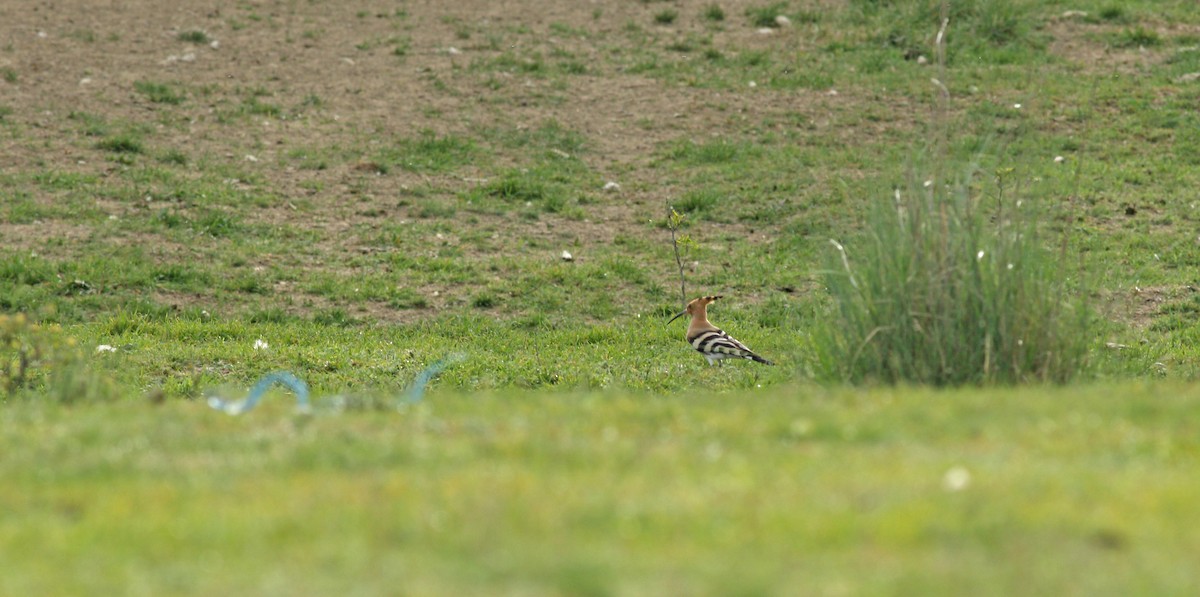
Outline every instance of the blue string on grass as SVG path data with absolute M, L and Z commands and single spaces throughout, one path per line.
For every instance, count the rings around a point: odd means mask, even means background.
M 414 403 L 418 402 L 422 399 L 426 386 L 431 379 L 446 369 L 465 360 L 465 355 L 455 353 L 450 355 L 431 364 L 416 377 L 410 386 L 405 399 L 398 406 L 407 403 Z
M 216 396 L 209 396 L 208 401 L 209 406 L 231 415 L 238 415 L 253 409 L 265 393 L 273 384 L 278 383 L 288 388 L 296 395 L 298 412 L 311 413 L 311 406 L 309 402 L 309 390 L 307 384 L 290 372 L 284 371 L 278 371 L 266 375 L 258 381 L 244 400 L 238 401 L 228 401 Z
M 298 412 L 308 414 L 312 413 L 312 407 L 309 401 L 309 390 L 306 383 L 290 372 L 278 371 L 266 375 L 257 382 L 246 398 L 240 401 L 225 400 L 213 394 L 208 397 L 208 406 L 234 416 L 247 412 L 255 407 L 269 388 L 277 383 L 288 388 L 296 395 Z M 436 376 L 448 368 L 465 360 L 465 356 L 460 354 L 452 354 L 429 365 L 414 379 L 404 397 L 397 399 L 396 407 L 400 408 L 408 404 L 414 404 L 422 399 L 428 383 Z M 337 411 L 343 410 L 346 400 L 346 396 L 334 396 L 332 410 Z

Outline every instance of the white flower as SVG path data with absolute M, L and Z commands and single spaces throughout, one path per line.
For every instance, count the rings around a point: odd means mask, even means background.
M 255 341 L 253 348 L 256 351 L 265 350 L 269 348 L 269 344 L 261 338 Z
M 1022 108 L 1022 104 L 1018 103 L 1013 104 L 1013 106 L 1014 109 L 1020 109 Z
M 977 252 L 977 260 L 982 260 L 985 255 L 985 251 L 981 250 Z
M 101 344 L 96 347 L 96 352 L 99 353 L 112 352 L 116 352 L 116 348 L 110 345 L 105 344 Z
M 957 492 L 966 488 L 970 485 L 971 476 L 968 470 L 960 466 L 955 466 L 948 470 L 943 477 L 943 487 L 948 491 Z

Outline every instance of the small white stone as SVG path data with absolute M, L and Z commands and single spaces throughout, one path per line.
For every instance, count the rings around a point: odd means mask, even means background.
M 923 184 L 924 187 L 927 188 L 931 187 L 933 185 L 933 181 L 931 180 L 925 180 Z
M 1088 13 L 1085 11 L 1077 10 L 1068 10 L 1062 13 L 1062 18 L 1087 17 Z
M 1054 162 L 1056 163 L 1062 163 L 1065 159 L 1062 155 L 1054 157 Z
M 209 43 L 210 48 L 215 50 L 219 48 L 220 44 L 218 40 L 214 40 Z
M 608 181 L 603 187 L 603 191 L 615 192 L 620 190 L 620 185 L 613 181 Z
M 259 161 L 257 157 L 256 156 L 247 154 L 244 157 L 245 160 L 251 162 L 257 162 Z
M 917 64 L 920 65 L 924 65 L 928 63 L 928 59 L 923 55 L 919 55 L 916 60 Z
M 46 32 L 42 31 L 38 31 L 36 35 L 37 35 L 38 38 L 46 38 L 47 36 Z
M 775 29 L 767 27 L 768 28 L 761 28 L 757 29 L 757 33 L 763 35 L 769 35 L 774 33 Z
M 183 62 L 194 62 L 196 58 L 195 54 L 189 52 L 179 57 L 179 60 Z
M 788 27 L 792 24 L 790 20 L 787 16 L 783 15 L 777 15 L 774 20 L 776 24 L 780 27 Z
M 1012 105 L 1014 109 L 1020 109 L 1022 108 L 1022 104 L 1020 103 L 1016 103 Z
M 827 95 L 832 96 L 838 96 L 839 92 L 835 89 L 829 89 L 826 93 Z
M 966 468 L 959 466 L 955 466 L 946 472 L 943 479 L 943 487 L 948 491 L 956 492 L 965 489 L 969 486 L 972 477 Z
M 79 82 L 80 85 L 86 85 L 91 83 L 92 79 L 89 77 L 83 77 Z
M 96 353 L 116 352 L 116 348 L 110 345 L 105 344 L 101 344 L 96 347 Z
M 462 54 L 462 51 L 455 47 L 448 47 L 446 51 L 448 55 L 458 55 Z
M 573 261 L 573 257 L 571 253 L 565 250 L 561 252 L 561 257 L 563 261 L 567 261 L 568 262 Z
M 757 87 L 757 83 L 754 81 L 750 81 L 748 84 L 748 86 L 752 88 L 756 88 Z

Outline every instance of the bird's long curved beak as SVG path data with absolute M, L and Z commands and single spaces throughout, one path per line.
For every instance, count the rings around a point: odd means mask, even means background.
M 666 325 L 668 325 L 673 322 L 673 321 L 686 314 L 686 310 L 684 310 L 677 314 L 672 318 L 668 321 Z

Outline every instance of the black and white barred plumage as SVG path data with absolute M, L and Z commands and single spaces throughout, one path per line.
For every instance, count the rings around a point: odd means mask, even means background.
M 714 327 L 688 335 L 687 339 L 694 349 L 701 353 L 708 361 L 710 365 L 727 358 L 742 358 L 773 366 L 772 362 L 758 355 L 743 344 L 720 329 Z

